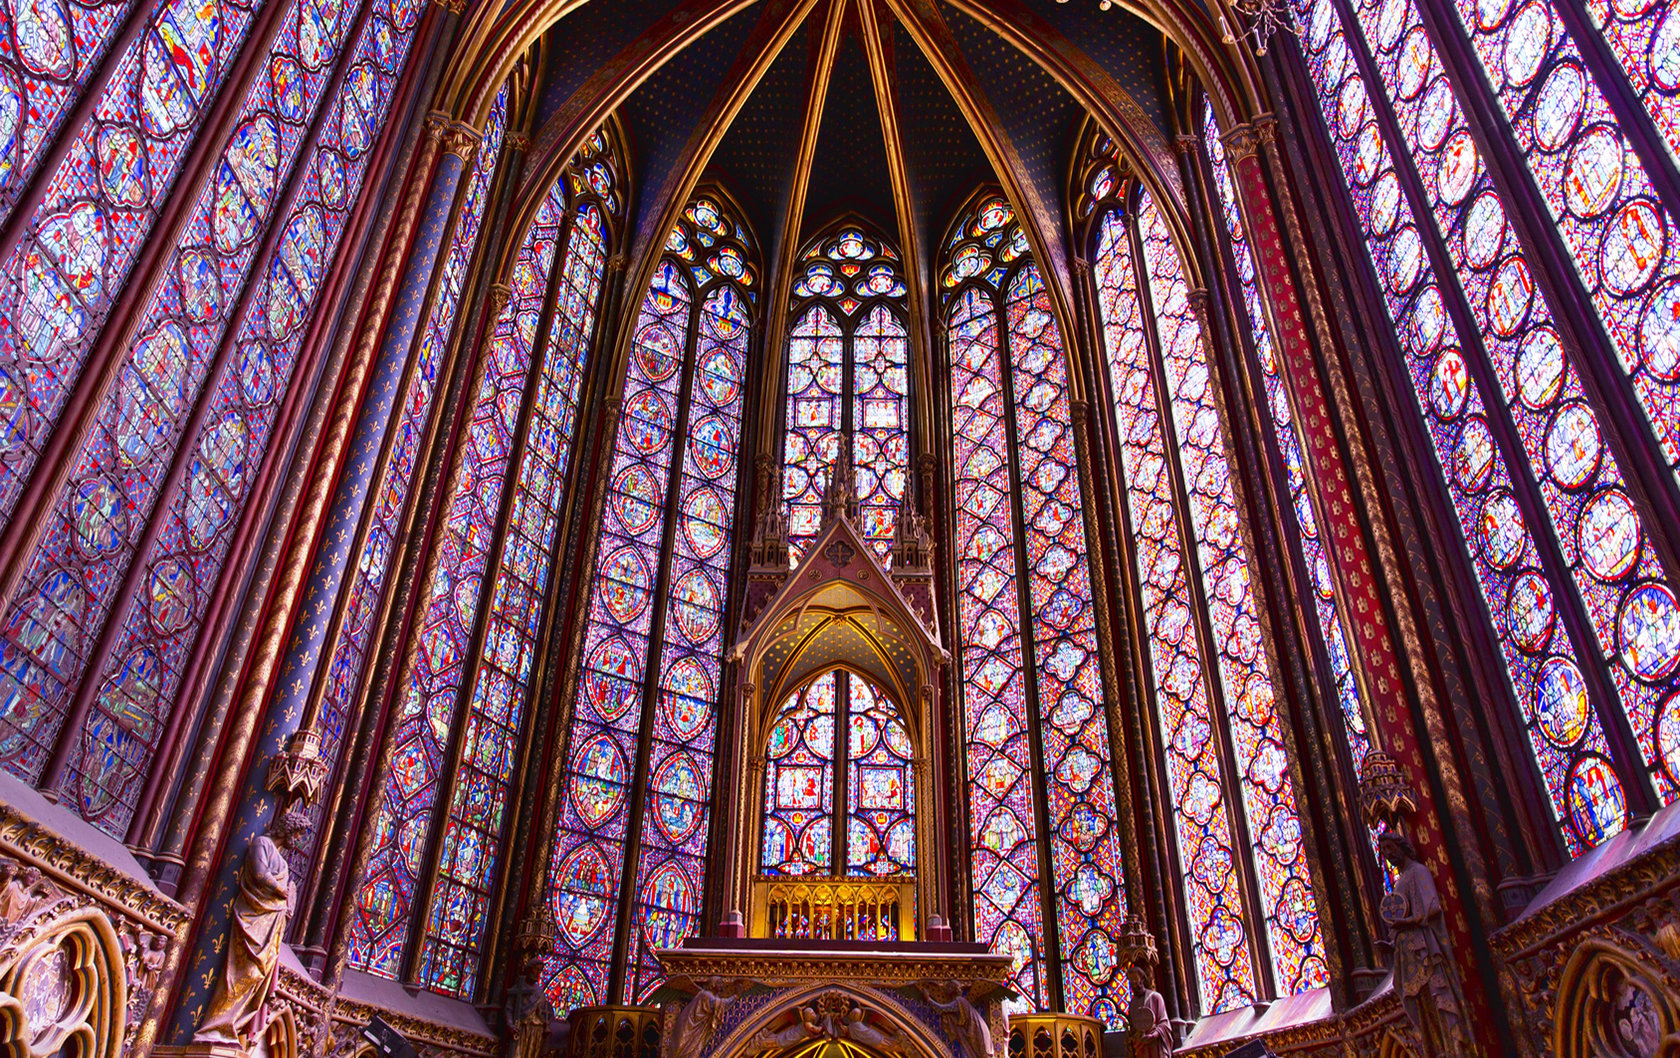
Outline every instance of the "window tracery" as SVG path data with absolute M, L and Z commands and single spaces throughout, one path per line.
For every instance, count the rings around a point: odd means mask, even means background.
M 355 965 L 386 977 L 400 974 L 415 914 L 425 915 L 413 976 L 422 986 L 455 995 L 471 995 L 477 980 L 477 958 L 505 820 L 503 812 L 529 696 L 535 632 L 543 612 L 578 403 L 591 346 L 620 164 L 615 146 L 598 132 L 542 199 L 512 266 L 511 292 L 483 352 L 460 461 L 454 468 L 415 647 L 398 687 L 391 768 L 373 827 L 373 850 L 351 914 L 350 957 Z M 598 168 L 608 179 L 588 179 Z
M 626 994 L 637 1000 L 659 982 L 651 948 L 676 944 L 698 926 L 722 658 L 722 629 L 734 532 L 742 403 L 758 276 L 753 238 L 721 195 L 706 191 L 693 199 L 670 234 L 634 327 L 582 644 L 582 665 L 568 744 L 563 804 L 551 860 L 548 897 L 560 930 L 558 949 L 545 965 L 542 983 L 559 1010 L 606 1001 L 616 931 L 631 929 Z M 634 924 L 617 922 L 621 887 L 632 885 Z M 636 878 L 626 878 L 626 864 L 636 864 Z
M 787 410 L 784 440 L 783 502 L 787 519 L 790 557 L 795 565 L 822 527 L 822 497 L 843 440 L 849 439 L 858 495 L 861 530 L 883 564 L 888 564 L 898 510 L 908 478 L 909 424 L 908 335 L 904 319 L 906 286 L 897 249 L 845 220 L 832 235 L 817 238 L 801 255 L 791 301 L 787 361 Z
M 1052 1002 L 1045 928 L 1054 928 L 1061 957 L 1059 983 L 1064 1009 L 1117 1024 L 1129 991 L 1117 964 L 1117 941 L 1126 906 L 1102 681 L 1099 665 L 1066 363 L 1049 298 L 1010 205 L 994 194 L 981 196 L 954 224 L 939 274 L 947 326 L 956 481 L 954 539 L 968 791 L 975 936 L 1014 958 L 1014 988 L 1039 1009 Z

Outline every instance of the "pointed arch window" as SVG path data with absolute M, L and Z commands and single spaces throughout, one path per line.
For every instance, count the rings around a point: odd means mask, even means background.
M 849 221 L 841 223 L 831 235 L 818 237 L 801 255 L 791 300 L 787 360 L 787 406 L 784 439 L 783 498 L 791 560 L 796 564 L 822 527 L 822 496 L 844 440 L 849 442 L 857 485 L 861 530 L 882 563 L 887 563 L 908 475 L 909 431 L 908 337 L 902 260 L 894 247 Z
M 349 949 L 352 964 L 387 978 L 409 973 L 417 985 L 466 998 L 477 988 L 477 956 L 500 863 L 506 804 L 531 690 L 536 636 L 545 608 L 583 378 L 589 363 L 608 243 L 616 226 L 622 168 L 617 145 L 598 132 L 544 195 L 513 262 L 511 291 L 476 366 L 473 403 L 444 500 L 442 519 L 422 598 L 423 616 L 396 693 L 392 762 L 377 816 L 365 879 L 350 912 Z
M 366 9 L 325 11 L 300 0 L 285 10 L 269 55 L 238 104 L 233 134 L 135 316 L 109 392 L 95 396 L 91 424 L 71 459 L 72 473 L 53 497 L 0 629 L 0 764 L 31 782 L 59 789 L 84 817 L 117 837 L 125 834 L 204 619 L 298 363 L 303 340 L 364 178 L 419 16 L 420 0 L 385 0 Z M 5 437 L 16 458 L 0 459 L 0 514 L 7 518 L 149 231 L 250 21 L 245 7 L 173 3 L 159 9 L 102 91 L 101 125 L 64 133 L 76 137 L 0 279 L 0 387 L 15 395 L 23 377 L 33 378 L 29 412 L 12 402 Z M 159 39 L 177 33 L 194 43 L 184 67 L 157 68 Z M 161 96 L 140 90 L 146 73 L 183 80 Z M 263 249 L 273 250 L 261 271 L 252 274 Z
M 567 744 L 562 807 L 550 863 L 549 899 L 559 928 L 558 948 L 545 965 L 543 984 L 558 1009 L 644 998 L 659 981 L 651 950 L 676 945 L 698 927 L 711 793 L 724 624 L 734 540 L 742 403 L 758 278 L 755 243 L 733 207 L 717 192 L 704 192 L 692 200 L 668 236 L 650 287 L 636 315 L 583 635 L 581 669 Z M 634 920 L 620 924 L 619 909 L 627 899 Z M 624 992 L 608 994 L 616 966 Z
M 1201 1002 L 1210 1013 L 1326 985 L 1328 972 L 1266 645 L 1252 589 L 1237 500 L 1201 331 L 1177 249 L 1153 197 L 1117 180 L 1112 168 L 1099 165 L 1094 276 L 1123 473 L 1123 505 L 1134 538 L 1135 586 L 1142 604 L 1153 688 Z M 1119 205 L 1135 193 L 1130 216 Z
M 1512 703 L 1567 850 L 1576 856 L 1625 828 L 1633 810 L 1671 801 L 1680 791 L 1680 607 L 1621 464 L 1627 452 L 1673 469 L 1680 429 L 1674 396 L 1680 269 L 1671 198 L 1649 175 L 1674 159 L 1636 146 L 1630 132 L 1672 135 L 1672 97 L 1628 45 L 1642 34 L 1654 49 L 1654 8 L 1629 8 L 1602 22 L 1620 69 L 1582 52 L 1560 10 L 1549 2 L 1469 5 L 1427 24 L 1413 0 L 1377 3 L 1301 2 L 1302 51 L 1372 264 L 1376 290 L 1387 313 L 1505 666 Z M 1603 413 L 1588 375 L 1644 411 L 1644 423 Z M 1566 267 L 1554 270 L 1518 233 L 1518 224 L 1559 245 Z M 1466 116 L 1473 95 L 1509 119 L 1493 131 L 1473 126 Z M 1492 172 L 1508 155 L 1520 160 L 1497 184 Z M 1464 59 L 1466 77 L 1448 71 L 1446 50 Z M 1603 89 L 1633 71 L 1633 93 Z M 1610 95 L 1645 103 L 1616 110 Z
M 898 706 L 879 688 L 857 674 L 840 669 L 823 674 L 786 697 L 766 742 L 760 870 L 766 876 L 913 876 L 916 869 L 914 783 L 910 737 Z
M 1012 208 L 996 193 L 980 196 L 955 224 L 939 273 L 946 326 L 953 422 L 954 542 L 975 936 L 1013 958 L 1014 986 L 1028 1006 L 1063 1009 L 1117 1024 L 1129 993 L 1115 956 L 1126 905 L 1103 679 L 1099 667 L 1080 478 L 1064 348 L 1049 296 Z

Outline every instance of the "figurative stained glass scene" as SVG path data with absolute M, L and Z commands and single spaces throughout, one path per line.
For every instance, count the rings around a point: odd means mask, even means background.
M 354 1025 L 382 1025 L 429 1058 L 555 1054 L 637 1058 L 1079 1058 L 1270 1051 L 1372 1057 L 1655 1055 L 1680 1026 L 1669 939 L 1680 923 L 1680 321 L 1680 2 L 1661 0 L 1268 0 L 1215 13 L 1081 1 L 699 5 L 388 0 L 0 0 L 0 935 L 0 1034 L 89 1058 L 220 1048 L 262 1058 L 316 1058 L 357 1046 Z

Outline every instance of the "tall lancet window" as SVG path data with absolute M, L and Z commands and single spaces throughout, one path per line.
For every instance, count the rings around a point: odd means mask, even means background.
M 421 343 L 406 379 L 394 429 L 371 496 L 372 506 L 344 602 L 345 610 L 335 642 L 322 655 L 328 658 L 319 725 L 322 758 L 342 769 L 347 725 L 366 680 L 365 664 L 377 630 L 377 616 L 386 591 L 394 544 L 400 534 L 411 488 L 420 470 L 421 446 L 432 417 L 436 387 L 456 325 L 502 151 L 506 132 L 508 96 L 514 86 L 510 81 L 497 96 L 467 178 L 456 223 Z M 319 852 L 326 798 L 316 798 L 306 809 L 315 825 L 290 856 L 294 877 L 308 878 L 311 861 Z
M 884 692 L 861 676 L 840 669 L 818 677 L 783 701 L 763 752 L 766 760 L 760 869 L 765 876 L 912 876 L 915 872 L 915 822 L 911 740 L 899 709 Z
M 844 438 L 850 438 L 862 533 L 886 564 L 908 475 L 909 419 L 905 285 L 898 251 L 853 222 L 843 222 L 832 234 L 817 238 L 801 256 L 790 307 L 787 355 L 787 404 L 784 443 L 783 491 L 790 555 L 796 565 L 822 526 L 822 496 Z
M 623 199 L 618 148 L 599 132 L 546 192 L 526 230 L 509 275 L 511 292 L 474 367 L 472 407 L 449 466 L 441 525 L 428 568 L 417 640 L 407 648 L 396 699 L 391 769 L 384 782 L 365 879 L 350 913 L 351 963 L 381 976 L 405 975 L 432 990 L 470 998 L 478 983 L 478 951 L 489 910 L 490 890 L 500 870 L 506 805 L 529 701 L 536 629 L 542 625 L 582 383 L 592 352 L 606 253 Z
M 1116 964 L 1117 940 L 1126 910 L 1104 687 L 1097 650 L 1084 515 L 1064 349 L 1052 302 L 1009 204 L 989 193 L 962 214 L 947 242 L 941 278 L 952 400 L 956 586 L 976 938 L 1013 957 L 1014 986 L 1028 1005 L 1063 1009 L 1117 1023 L 1129 992 Z
M 1124 479 L 1123 501 L 1134 543 L 1136 576 L 1148 642 L 1147 666 L 1164 753 L 1186 912 L 1204 1011 L 1214 1012 L 1326 985 L 1328 973 L 1267 651 L 1257 612 L 1230 465 L 1200 326 L 1191 307 L 1188 281 L 1166 222 L 1150 193 L 1135 193 L 1135 210 L 1128 216 L 1104 186 L 1093 268 Z
M 1301 46 L 1372 267 L 1370 288 L 1389 316 L 1400 361 L 1393 375 L 1408 385 L 1439 470 L 1507 677 L 1506 687 L 1567 851 L 1578 856 L 1626 827 L 1632 814 L 1671 801 L 1680 791 L 1680 608 L 1636 491 L 1657 504 L 1671 493 L 1680 444 L 1680 242 L 1675 236 L 1672 172 L 1675 119 L 1672 32 L 1657 28 L 1662 5 L 1587 3 L 1604 38 L 1583 49 L 1553 2 L 1452 4 L 1427 24 L 1415 0 L 1380 3 L 1300 0 Z M 1471 118 L 1477 112 L 1504 115 L 1495 128 Z M 1448 70 L 1441 34 L 1461 61 Z
M 558 1008 L 643 999 L 659 981 L 650 950 L 677 945 L 697 928 L 707 839 L 729 562 L 733 551 L 743 390 L 758 278 L 754 240 L 721 194 L 699 194 L 669 234 L 648 291 L 636 314 L 582 643 L 581 670 L 567 743 L 563 799 L 550 869 L 550 898 L 559 928 L 558 949 L 545 966 L 544 985 Z M 608 995 L 616 963 L 623 980 L 622 995 Z M 633 922 L 619 922 L 620 901 L 628 899 Z
M 144 26 L 114 62 L 95 63 L 114 30 L 76 5 L 36 6 L 24 13 L 22 51 L 13 32 L 0 52 L 0 112 L 16 121 L 0 144 L 0 213 L 11 214 L 22 174 L 51 160 L 0 277 L 0 527 L 35 541 L 3 571 L 18 578 L 0 625 L 0 767 L 57 792 L 87 819 L 121 839 L 146 791 L 153 755 L 188 718 L 175 713 L 249 499 L 262 482 L 286 396 L 300 378 L 306 338 L 337 260 L 420 15 L 420 0 L 340 4 L 286 0 L 267 56 L 224 92 L 232 133 L 195 198 L 172 194 L 257 14 L 258 5 L 172 1 L 151 5 Z M 173 200 L 183 210 L 156 267 L 135 271 L 144 244 Z M 27 485 L 40 474 L 48 484 L 24 525 L 12 524 Z M 83 373 L 90 351 L 108 340 L 112 370 Z M 57 465 L 39 463 L 50 435 L 70 439 Z M 138 290 L 132 313 L 113 320 L 110 311 L 126 288 Z M 74 96 L 95 96 L 82 124 L 68 126 Z M 60 422 L 66 404 L 80 395 L 88 415 Z M 98 86 L 66 83 L 91 68 L 105 71 Z M 66 149 L 57 152 L 42 141 L 54 128 Z

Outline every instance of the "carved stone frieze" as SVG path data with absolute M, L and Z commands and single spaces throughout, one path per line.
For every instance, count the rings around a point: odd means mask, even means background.
M 188 911 L 139 878 L 108 863 L 8 805 L 0 804 L 0 1008 L 22 1000 L 11 989 L 33 990 L 33 1016 L 38 1021 L 45 1010 L 60 1027 L 78 1023 L 84 1036 L 99 1027 L 117 1034 L 123 1054 L 139 1044 L 160 971 L 172 947 L 182 941 L 189 920 Z M 78 995 L 62 1011 L 53 1006 L 62 989 L 51 983 L 61 971 L 72 975 L 58 982 Z M 84 1038 L 81 1051 L 88 1058 L 99 1058 L 94 1038 Z M 74 968 L 58 965 L 60 951 L 73 954 Z M 35 1037 L 42 1046 L 53 1038 L 51 1032 Z

